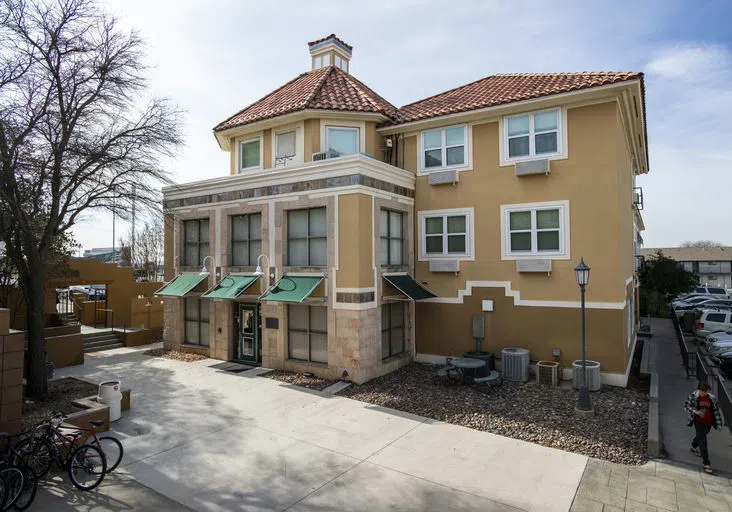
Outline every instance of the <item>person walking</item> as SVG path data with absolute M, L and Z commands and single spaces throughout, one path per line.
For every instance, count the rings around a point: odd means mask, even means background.
M 710 465 L 707 440 L 707 435 L 713 427 L 718 430 L 722 427 L 722 419 L 718 403 L 715 396 L 709 393 L 710 386 L 705 382 L 700 382 L 697 390 L 691 393 L 687 398 L 684 408 L 689 415 L 689 421 L 688 425 L 695 427 L 695 436 L 691 444 L 691 451 L 697 456 L 701 456 L 705 472 L 709 474 L 713 472 Z

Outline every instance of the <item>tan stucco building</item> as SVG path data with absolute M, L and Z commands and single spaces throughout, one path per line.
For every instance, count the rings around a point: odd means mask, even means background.
M 165 306 L 165 344 L 170 348 L 204 353 L 218 359 L 249 361 L 266 366 L 364 382 L 415 360 L 440 361 L 472 349 L 471 316 L 484 315 L 486 326 L 484 349 L 499 353 L 505 346 L 529 348 L 532 360 L 552 359 L 553 348 L 566 368 L 580 356 L 579 292 L 572 270 L 582 256 L 593 269 L 587 293 L 588 358 L 601 361 L 605 382 L 625 385 L 635 341 L 637 284 L 634 253 L 643 226 L 634 187 L 635 175 L 648 172 L 643 75 L 639 73 L 498 74 L 398 109 L 348 73 L 353 48 L 332 35 L 309 44 L 312 69 L 219 124 L 213 131 L 221 148 L 231 154 L 229 175 L 163 189 L 167 220 Z

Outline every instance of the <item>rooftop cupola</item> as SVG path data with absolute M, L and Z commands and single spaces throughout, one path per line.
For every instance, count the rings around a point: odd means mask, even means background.
M 339 39 L 334 33 L 324 38 L 314 41 L 308 43 L 312 62 L 312 71 L 332 65 L 336 66 L 346 72 L 349 72 L 349 64 L 352 54 L 352 46 Z

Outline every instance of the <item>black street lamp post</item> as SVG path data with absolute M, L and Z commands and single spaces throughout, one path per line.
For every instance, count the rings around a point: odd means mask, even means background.
M 581 326 L 582 348 L 582 379 L 579 387 L 578 400 L 575 409 L 578 413 L 592 413 L 593 409 L 587 385 L 586 362 L 586 339 L 585 316 L 585 288 L 589 281 L 590 267 L 585 264 L 582 257 L 579 265 L 575 267 L 576 281 L 580 288 L 581 296 Z

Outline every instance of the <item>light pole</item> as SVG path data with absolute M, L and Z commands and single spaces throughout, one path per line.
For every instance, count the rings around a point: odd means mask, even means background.
M 589 281 L 590 267 L 585 264 L 582 257 L 579 265 L 575 267 L 576 281 L 580 288 L 581 296 L 581 328 L 582 350 L 582 379 L 579 388 L 578 398 L 575 410 L 579 413 L 589 414 L 593 413 L 592 404 L 587 385 L 586 362 L 586 340 L 585 317 L 585 288 Z

